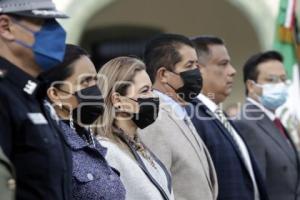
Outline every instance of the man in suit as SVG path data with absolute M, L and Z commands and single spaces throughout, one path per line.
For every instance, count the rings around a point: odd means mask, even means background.
M 169 34 L 162 34 L 151 40 L 146 46 L 144 57 L 148 73 L 154 84 L 155 93 L 160 97 L 160 109 L 158 118 L 153 124 L 140 131 L 143 142 L 160 158 L 172 175 L 172 181 L 176 200 L 194 200 L 198 199 L 213 200 L 217 199 L 218 186 L 214 167 L 210 156 L 205 146 L 188 117 L 184 107 L 192 98 L 199 94 L 201 87 L 201 76 L 198 67 L 198 61 L 196 52 L 192 43 L 189 39 L 181 35 Z
M 8 159 L 3 152 L 1 146 L 0 149 L 0 199 L 3 200 L 14 200 L 15 198 L 16 183 L 15 178 L 15 173 L 13 167 L 11 163 Z
M 249 58 L 244 67 L 244 79 L 246 90 L 247 99 L 238 118 L 235 122 L 240 129 L 245 141 L 256 157 L 264 179 L 266 180 L 267 192 L 272 200 L 300 200 L 299 171 L 299 162 L 296 149 L 291 139 L 289 134 L 280 121 L 275 115 L 275 110 L 286 101 L 287 96 L 286 75 L 284 68 L 282 55 L 275 51 L 266 51 L 268 52 L 259 53 Z
M 201 73 L 203 78 L 203 86 L 201 94 L 192 102 L 195 107 L 187 107 L 187 111 L 191 116 L 192 121 L 201 137 L 206 145 L 210 153 L 215 166 L 219 185 L 219 200 L 258 200 L 267 199 L 262 180 L 256 164 L 243 139 L 240 135 L 238 130 L 231 124 L 220 107 L 221 104 L 231 92 L 234 78 L 236 71 L 230 63 L 230 58 L 224 43 L 222 39 L 211 36 L 201 36 L 193 39 L 197 50 Z

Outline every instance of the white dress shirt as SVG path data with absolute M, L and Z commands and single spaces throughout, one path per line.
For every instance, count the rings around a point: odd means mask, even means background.
M 269 118 L 271 121 L 274 121 L 276 117 L 276 115 L 274 113 L 267 109 L 262 105 L 260 103 L 249 97 L 248 96 L 246 100 L 253 104 L 263 111 Z
M 180 105 L 180 104 L 170 97 L 168 95 L 164 94 L 161 92 L 157 90 L 154 90 L 154 93 L 158 95 L 158 96 L 164 100 L 164 104 L 165 103 L 171 106 L 172 107 L 172 111 L 174 111 L 178 117 L 182 120 L 186 118 L 188 115 L 184 107 Z

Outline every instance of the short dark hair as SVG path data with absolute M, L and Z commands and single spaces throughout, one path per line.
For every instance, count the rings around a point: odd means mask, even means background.
M 53 68 L 43 73 L 38 77 L 47 84 L 47 87 L 50 87 L 51 84 L 57 81 L 63 81 L 70 77 L 73 73 L 74 71 L 73 66 L 72 64 L 82 56 L 89 56 L 89 55 L 85 50 L 78 46 L 70 44 L 67 44 L 66 46 L 64 58 L 62 62 Z M 55 86 L 60 87 L 60 84 Z
M 182 60 L 180 53 L 178 52 L 179 48 L 185 45 L 194 48 L 192 41 L 188 38 L 182 35 L 174 34 L 159 34 L 150 40 L 146 45 L 144 52 L 144 61 L 146 66 L 146 70 L 152 82 L 156 81 L 155 80 L 156 74 L 159 69 L 163 66 L 172 71 L 174 70 L 176 64 Z
M 223 45 L 225 44 L 223 40 L 221 38 L 214 36 L 204 35 L 202 36 L 198 36 L 191 38 L 196 48 L 197 53 L 199 61 L 201 62 L 204 55 L 205 56 L 206 56 L 210 54 L 209 45 Z
M 272 60 L 276 60 L 280 62 L 283 62 L 283 58 L 281 54 L 279 52 L 275 51 L 267 51 L 265 52 L 261 52 L 251 56 L 245 63 L 243 67 L 243 79 L 245 84 L 246 90 L 246 95 L 248 95 L 248 90 L 246 85 L 246 81 L 248 80 L 252 80 L 256 82 L 259 74 L 258 67 L 259 64 Z

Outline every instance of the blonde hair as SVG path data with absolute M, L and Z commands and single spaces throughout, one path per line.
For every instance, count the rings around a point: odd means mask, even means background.
M 121 95 L 125 96 L 127 92 L 127 88 L 133 83 L 133 80 L 137 72 L 141 71 L 146 69 L 144 62 L 136 58 L 130 57 L 117 57 L 104 64 L 98 73 L 98 85 L 103 95 L 105 106 L 105 110 L 103 115 L 99 117 L 96 122 L 96 127 L 95 132 L 97 136 L 102 136 L 111 139 L 115 140 L 116 138 L 113 131 L 113 128 L 115 120 L 115 109 L 112 102 L 112 95 L 115 91 Z

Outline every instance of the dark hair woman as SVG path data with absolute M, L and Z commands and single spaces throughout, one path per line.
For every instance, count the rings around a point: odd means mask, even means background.
M 104 107 L 101 93 L 96 84 L 96 72 L 95 67 L 84 50 L 77 46 L 73 45 L 67 45 L 64 60 L 60 65 L 41 75 L 41 78 L 48 82 L 47 96 L 59 119 L 58 122 L 64 133 L 66 143 L 72 152 L 73 171 L 72 172 L 72 193 L 73 199 L 78 200 L 87 199 L 91 200 L 101 199 L 120 200 L 125 199 L 125 189 L 119 177 L 118 171 L 109 166 L 105 159 L 106 151 L 94 137 L 91 130 L 88 127 L 103 113 Z

